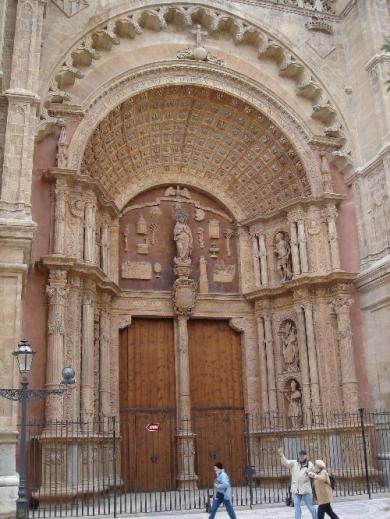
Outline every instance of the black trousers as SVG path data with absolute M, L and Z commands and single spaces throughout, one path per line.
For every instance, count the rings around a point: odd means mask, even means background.
M 332 509 L 330 503 L 325 503 L 327 504 L 322 504 L 318 506 L 317 515 L 317 519 L 323 519 L 326 513 L 333 519 L 339 519 L 338 517 Z

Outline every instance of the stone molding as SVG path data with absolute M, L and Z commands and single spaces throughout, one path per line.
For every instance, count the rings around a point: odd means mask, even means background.
M 193 25 L 195 18 L 199 18 L 199 12 L 203 12 L 202 20 L 207 20 L 204 28 L 211 33 L 222 31 L 227 19 L 231 22 L 231 36 L 235 44 L 246 42 L 255 45 L 259 59 L 264 56 L 273 59 L 279 64 L 281 76 L 287 75 L 297 82 L 297 94 L 314 101 L 312 117 L 322 119 L 326 125 L 332 127 L 334 132 L 334 122 L 336 111 L 325 98 L 330 98 L 329 94 L 324 92 L 318 80 L 314 79 L 311 71 L 305 68 L 305 65 L 276 39 L 272 38 L 264 31 L 250 21 L 244 19 L 228 11 L 199 5 L 192 6 L 161 3 L 158 9 L 152 7 L 145 9 L 132 9 L 113 16 L 107 21 L 94 29 L 76 44 L 68 53 L 62 65 L 55 74 L 50 90 L 54 91 L 62 89 L 64 85 L 71 87 L 77 78 L 83 78 L 85 65 L 90 65 L 93 59 L 98 59 L 98 49 L 111 50 L 113 45 L 118 45 L 121 37 L 128 38 L 136 38 L 146 28 L 151 28 L 156 31 L 165 30 L 168 23 L 175 23 L 179 29 L 185 29 Z M 83 73 L 77 68 L 83 64 Z

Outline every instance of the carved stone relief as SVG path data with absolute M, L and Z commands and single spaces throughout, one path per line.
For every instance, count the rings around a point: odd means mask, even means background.
M 389 199 L 383 167 L 380 167 L 371 174 L 367 179 L 369 195 L 368 208 L 368 224 L 372 242 L 370 253 L 378 253 L 390 246 L 390 226 Z
M 291 379 L 287 384 L 287 386 L 284 390 L 284 395 L 287 401 L 287 416 L 290 421 L 291 426 L 294 428 L 301 427 L 303 419 L 302 402 L 302 395 L 299 384 L 295 379 Z
M 223 261 L 219 261 L 215 263 L 213 274 L 213 278 L 214 282 L 219 283 L 230 283 L 233 281 L 236 271 L 236 265 L 226 265 Z
M 286 320 L 281 325 L 278 333 L 279 333 L 281 344 L 281 351 L 284 365 L 283 369 L 288 372 L 294 372 L 299 370 L 299 349 L 298 342 L 297 331 L 295 323 L 291 320 Z
M 122 264 L 121 269 L 121 274 L 122 278 L 129 279 L 136 279 L 147 280 L 152 279 L 152 266 L 150 262 L 145 262 L 127 261 Z
M 120 286 L 127 289 L 156 290 L 171 290 L 174 282 L 174 274 L 183 275 L 185 266 L 191 272 L 191 276 L 199 285 L 202 293 L 215 292 L 236 292 L 238 288 L 237 266 L 238 262 L 238 252 L 235 244 L 236 234 L 233 230 L 231 217 L 214 201 L 202 194 L 180 185 L 153 189 L 132 200 L 124 210 L 120 220 L 120 256 L 119 263 L 121 275 Z M 176 271 L 172 271 L 172 265 L 176 265 Z M 142 257 L 148 258 L 146 262 L 141 261 Z M 141 236 L 145 240 L 140 243 Z

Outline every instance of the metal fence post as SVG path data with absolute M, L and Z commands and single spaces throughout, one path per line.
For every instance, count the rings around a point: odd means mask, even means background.
M 118 517 L 117 516 L 117 465 L 116 467 L 117 462 L 116 441 L 116 417 L 114 416 L 112 417 L 113 435 L 113 472 L 114 494 L 114 504 L 113 509 L 114 507 L 113 514 L 114 518 Z
M 252 468 L 251 449 L 250 426 L 249 422 L 250 418 L 248 412 L 245 415 L 245 427 L 246 431 L 245 431 L 247 439 L 247 467 L 246 472 L 247 472 L 246 476 L 249 483 L 250 501 L 250 510 L 253 506 L 253 493 Z
M 364 408 L 359 408 L 359 412 L 361 429 L 363 442 L 363 447 L 364 459 L 365 469 L 366 481 L 367 491 L 369 498 L 370 500 L 371 498 L 371 491 L 369 477 L 368 462 L 367 451 L 366 436 L 365 432 L 364 415 Z

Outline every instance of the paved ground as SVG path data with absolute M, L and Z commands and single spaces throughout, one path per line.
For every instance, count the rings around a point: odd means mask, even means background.
M 384 498 L 375 498 L 371 500 L 355 498 L 352 500 L 335 501 L 333 507 L 340 519 L 390 519 L 390 497 Z M 276 505 L 272 507 L 260 507 L 253 510 L 236 510 L 237 515 L 237 519 L 294 519 L 294 509 L 284 506 Z M 207 519 L 208 515 L 206 513 L 192 512 L 173 512 L 168 514 L 164 513 L 156 513 L 131 515 L 131 517 L 140 517 L 162 519 L 192 519 Z M 302 519 L 312 519 L 304 505 L 302 508 Z M 223 508 L 222 511 L 218 512 L 216 518 L 221 519 L 229 518 L 226 512 Z

